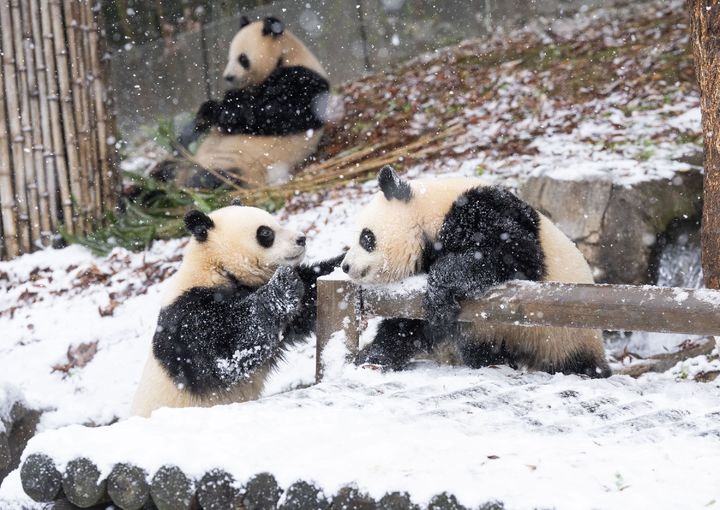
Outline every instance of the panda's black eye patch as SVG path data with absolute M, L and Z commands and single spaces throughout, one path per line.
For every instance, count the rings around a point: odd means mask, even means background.
M 374 252 L 376 245 L 376 238 L 374 233 L 366 228 L 362 230 L 360 236 L 359 243 L 362 248 L 368 252 Z
M 257 241 L 263 248 L 269 248 L 273 245 L 275 237 L 275 232 L 269 227 L 265 226 L 261 226 L 257 229 L 256 236 Z
M 246 54 L 243 53 L 238 57 L 238 61 L 241 66 L 245 69 L 249 69 L 250 65 L 250 63 L 249 59 Z

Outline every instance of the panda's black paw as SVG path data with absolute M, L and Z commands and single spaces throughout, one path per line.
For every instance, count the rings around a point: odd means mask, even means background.
M 359 367 L 363 366 L 370 367 L 374 370 L 401 370 L 406 364 L 405 360 L 400 360 L 384 349 L 374 344 L 370 344 L 360 351 L 355 358 L 354 364 Z
M 434 340 L 441 336 L 445 336 L 454 325 L 460 312 L 461 308 L 454 296 L 448 291 L 441 291 L 436 289 L 432 289 L 427 292 L 424 300 L 427 325 L 427 331 Z
M 286 313 L 294 314 L 300 309 L 302 298 L 305 292 L 304 285 L 301 279 L 294 268 L 287 266 L 281 266 L 275 272 L 269 283 L 276 291 L 276 297 L 281 304 Z
M 220 113 L 220 104 L 216 101 L 210 100 L 202 103 L 196 115 L 195 122 L 195 127 L 196 131 L 202 131 L 218 123 L 218 117 Z

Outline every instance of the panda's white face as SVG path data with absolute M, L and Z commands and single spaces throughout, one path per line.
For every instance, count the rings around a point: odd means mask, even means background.
M 198 221 L 205 221 L 208 227 L 197 229 L 188 226 L 195 236 L 196 248 L 201 253 L 206 265 L 227 271 L 246 284 L 264 284 L 280 265 L 296 266 L 301 262 L 305 254 L 305 237 L 302 233 L 283 227 L 266 211 L 257 208 L 232 205 L 217 210 L 206 216 L 209 222 L 200 216 Z
M 284 28 L 278 20 L 270 21 L 265 20 L 251 23 L 245 26 L 234 36 L 229 49 L 228 62 L 223 75 L 225 80 L 233 87 L 241 88 L 261 83 L 276 69 L 283 56 L 283 47 L 285 43 Z
M 358 218 L 354 242 L 343 260 L 342 269 L 354 280 L 360 283 L 388 283 L 398 281 L 416 273 L 419 267 L 425 241 L 415 204 L 394 199 L 389 200 L 381 193 L 377 193 L 371 202 L 363 209 Z

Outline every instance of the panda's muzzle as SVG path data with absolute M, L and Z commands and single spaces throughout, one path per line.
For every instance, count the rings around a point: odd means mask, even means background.
M 348 274 L 352 278 L 359 278 L 355 275 L 351 275 L 350 273 L 352 268 L 349 263 L 345 262 L 344 262 L 341 267 L 344 273 Z M 369 267 L 365 267 L 361 272 L 360 270 L 359 279 L 365 278 L 369 272 Z

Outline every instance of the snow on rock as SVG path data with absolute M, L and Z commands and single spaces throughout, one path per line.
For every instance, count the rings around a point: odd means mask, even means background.
M 664 375 L 650 375 L 637 380 L 618 375 L 604 381 L 540 373 L 520 373 L 507 368 L 470 369 L 441 367 L 429 363 L 405 372 L 385 373 L 345 366 L 328 371 L 326 380 L 319 385 L 265 398 L 259 401 L 204 409 L 159 409 L 150 419 L 133 418 L 104 428 L 67 427 L 34 437 L 25 453 L 42 452 L 50 454 L 61 466 L 78 456 L 89 455 L 106 475 L 116 462 L 129 461 L 147 470 L 150 476 L 164 464 L 175 464 L 197 479 L 211 468 L 225 468 L 242 483 L 258 472 L 272 472 L 284 489 L 298 479 L 313 481 L 329 495 L 351 482 L 375 498 L 393 490 L 408 491 L 415 502 L 426 503 L 433 495 L 445 491 L 455 494 L 463 505 L 474 506 L 495 498 L 511 508 L 629 508 L 699 508 L 715 499 L 715 473 L 720 449 L 717 415 L 720 411 L 718 384 L 679 383 Z M 336 335 L 329 350 L 341 354 L 344 348 L 342 335 Z
M 24 399 L 20 390 L 16 386 L 0 380 L 0 433 L 4 432 L 6 427 L 5 424 L 9 423 L 11 419 L 12 410 L 16 403 L 23 403 Z

